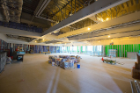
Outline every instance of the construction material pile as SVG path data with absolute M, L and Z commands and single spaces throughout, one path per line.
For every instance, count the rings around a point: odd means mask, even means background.
M 66 58 L 64 59 L 69 59 L 74 61 L 74 63 L 79 63 L 80 61 L 80 56 L 76 55 L 78 56 L 70 55 L 59 55 L 59 58 L 64 58 L 62 59 Z
M 136 79 L 140 79 L 140 55 L 138 53 L 137 56 L 137 62 L 135 62 L 135 67 L 133 67 L 132 73 L 132 77 Z
M 80 56 L 64 56 L 60 55 L 58 59 L 57 56 L 49 56 L 49 61 L 48 62 L 53 65 L 52 66 L 56 65 L 54 66 L 60 66 L 62 68 L 66 69 L 70 68 L 74 68 L 74 63 L 79 63 L 80 61 Z

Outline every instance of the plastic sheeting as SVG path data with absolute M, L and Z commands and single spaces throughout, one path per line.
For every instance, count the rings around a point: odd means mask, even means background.
M 21 48 L 22 47 L 24 51 L 32 50 L 33 52 L 31 53 L 41 53 L 50 51 L 52 53 L 60 53 L 60 46 L 47 46 L 37 45 L 33 45 L 19 44 L 13 44 L 13 48 L 15 49 L 19 47 Z M 6 47 L 4 48 L 7 48 L 7 44 L 8 43 L 2 43 L 5 44 Z M 10 48 L 11 43 L 8 44 L 9 46 Z M 1 45 L 1 41 L 0 44 Z M 30 46 L 30 50 L 29 48 Z M 1 50 L 1 47 L 0 48 Z
M 56 46 L 50 46 L 49 49 L 51 53 L 56 53 Z
M 60 53 L 60 47 L 58 46 L 41 46 L 35 45 L 34 48 L 34 53 L 39 53 L 51 51 L 49 52 L 53 53 Z
M 56 53 L 60 53 L 60 47 L 58 46 L 56 46 Z
M 47 47 L 48 46 L 43 46 L 43 52 L 48 52 Z
M 39 46 L 39 53 L 45 52 L 43 50 L 43 46 Z
M 4 41 L 0 39 L 0 50 L 1 52 L 6 49 L 7 49 L 7 43 Z
M 0 21 L 0 26 L 2 26 L 10 28 L 18 29 L 30 32 L 33 32 L 42 33 L 43 29 L 42 31 L 42 28 L 39 28 L 35 26 L 30 26 L 27 24 L 18 23 L 14 22 L 10 22 L 8 23 Z

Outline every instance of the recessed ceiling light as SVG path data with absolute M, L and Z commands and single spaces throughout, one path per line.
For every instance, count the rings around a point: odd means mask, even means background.
M 87 29 L 90 30 L 90 28 Z
M 102 22 L 105 22 L 103 21 L 105 20 L 101 19 Z
M 36 40 L 35 42 L 37 42 Z
M 108 19 L 110 18 L 106 18 L 106 21 L 110 20 Z
M 107 37 L 110 38 L 110 35 Z

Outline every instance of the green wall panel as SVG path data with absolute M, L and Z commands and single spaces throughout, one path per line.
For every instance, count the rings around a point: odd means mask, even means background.
M 140 52 L 140 43 L 139 45 L 139 54 Z
M 140 44 L 133 44 L 135 45 L 131 44 L 127 44 L 129 45 L 105 45 L 105 55 L 108 56 L 109 56 L 109 49 L 116 49 L 118 53 L 118 57 L 127 57 L 127 52 L 140 52 Z
M 134 52 L 139 52 L 139 44 L 134 44 Z
M 105 45 L 105 55 L 108 56 L 109 56 L 109 46 L 111 45 Z
M 127 56 L 128 45 L 124 45 L 125 49 L 124 47 L 125 51 L 124 49 L 125 53 L 124 57 L 128 57 Z
M 120 49 L 118 44 L 117 46 L 118 58 L 119 56 L 119 49 Z

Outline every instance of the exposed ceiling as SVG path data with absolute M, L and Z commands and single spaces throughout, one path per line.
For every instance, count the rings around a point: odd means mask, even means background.
M 22 40 L 29 42 L 35 42 L 40 43 L 44 42 L 46 44 L 51 44 L 49 43 L 56 44 L 66 44 L 72 42 L 82 42 L 80 43 L 87 41 L 97 41 L 105 39 L 107 39 L 108 34 L 113 36 L 110 38 L 119 38 L 123 37 L 136 36 L 140 34 L 139 27 L 140 25 L 139 20 L 132 20 L 131 22 L 127 22 L 123 24 L 118 24 L 106 27 L 102 27 L 102 23 L 111 21 L 111 20 L 119 18 L 123 16 L 131 14 L 140 10 L 140 0 L 128 0 L 127 2 L 123 3 L 120 4 L 114 7 L 114 6 L 105 10 L 88 17 L 85 18 L 81 20 L 68 25 L 56 30 L 50 30 L 53 31 L 49 33 L 49 38 L 48 36 L 47 38 L 48 34 L 43 36 L 44 37 L 35 38 L 27 36 L 16 35 L 11 33 L 6 35 L 9 38 L 14 38 Z M 30 28 L 30 26 L 34 26 L 38 28 L 42 28 L 44 31 L 48 31 L 48 29 L 52 28 L 61 23 L 67 19 L 71 17 L 80 11 L 81 11 L 92 4 L 99 1 L 100 2 L 104 3 L 105 1 L 103 0 L 22 0 L 1 0 L 0 7 L 1 12 L 0 13 L 0 21 L 2 21 L 9 22 L 9 21 L 18 23 L 23 24 L 27 24 Z M 98 26 L 97 29 L 90 29 L 93 27 L 97 28 L 94 26 Z M 67 40 L 62 41 L 64 40 L 62 39 L 67 38 Z M 90 31 L 87 30 L 88 27 Z M 106 1 L 111 1 L 112 0 L 108 0 Z M 122 0 L 117 0 L 120 1 L 124 1 Z M 89 10 L 93 10 L 95 9 L 91 9 Z M 42 39 L 45 38 L 45 40 Z
M 124 15 L 132 13 L 136 11 L 139 11 L 140 9 L 140 0 L 130 0 L 126 2 L 117 6 L 111 8 L 97 14 L 93 16 L 83 20 L 71 25 L 73 27 L 77 29 L 76 30 L 78 29 L 79 29 L 90 26 L 91 25 L 97 24 L 107 21 L 112 20 L 112 19 L 120 17 Z M 75 30 L 75 29 L 72 28 L 72 30 L 70 30 L 71 31 Z M 66 31 L 68 32 L 70 31 L 68 30 Z
M 135 21 L 130 22 L 117 25 L 109 27 L 110 28 L 104 28 L 88 33 L 86 33 L 74 36 L 69 37 L 68 36 L 69 40 L 74 40 L 85 39 L 89 38 L 88 39 L 92 38 L 92 41 L 95 36 L 96 38 L 99 37 L 113 34 L 117 33 L 124 34 L 122 33 L 127 33 L 131 32 L 135 33 L 135 31 L 136 27 L 138 32 L 140 29 L 139 24 L 140 26 L 140 20 L 137 20 Z M 127 29 L 122 31 L 121 30 L 121 29 Z M 133 29 L 129 29 L 132 28 L 133 27 Z
M 40 0 L 23 0 L 23 4 L 22 11 L 29 14 L 34 15 L 34 12 L 36 8 L 37 7 Z
M 59 22 L 72 15 L 88 5 L 89 4 L 93 3 L 95 0 L 51 0 L 47 7 L 45 9 L 42 14 L 42 16 L 44 16 L 53 20 L 58 21 L 56 22 L 60 21 Z
M 0 10 L 1 19 L 0 20 L 7 22 L 12 21 L 13 22 L 20 23 L 20 18 L 22 10 L 23 1 L 21 0 L 0 0 L 0 6 L 1 12 Z

